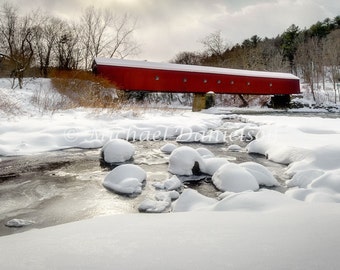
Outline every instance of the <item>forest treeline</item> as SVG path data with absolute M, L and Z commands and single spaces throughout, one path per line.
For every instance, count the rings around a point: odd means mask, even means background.
M 102 9 L 91 6 L 83 10 L 79 17 L 66 20 L 46 14 L 40 10 L 33 10 L 23 15 L 17 7 L 8 2 L 0 6 L 0 76 L 9 76 L 17 80 L 20 87 L 22 87 L 23 78 L 33 71 L 35 76 L 48 77 L 50 69 L 69 70 L 90 70 L 94 57 L 109 57 L 124 58 L 138 53 L 139 45 L 133 36 L 136 26 L 136 19 L 131 17 L 127 14 L 118 15 L 108 9 Z M 307 29 L 301 29 L 293 24 L 281 34 L 273 38 L 261 38 L 257 34 L 245 40 L 240 44 L 229 45 L 219 31 L 210 34 L 200 41 L 203 47 L 202 52 L 191 52 L 187 51 L 178 53 L 171 61 L 176 63 L 214 66 L 243 69 L 290 72 L 299 76 L 304 82 L 308 84 L 315 100 L 315 91 L 319 89 L 325 89 L 325 82 L 332 82 L 336 100 L 337 84 L 340 78 L 340 15 L 332 19 L 328 18 L 311 26 Z
M 318 21 L 307 29 L 300 29 L 297 25 L 293 24 L 281 34 L 273 38 L 262 38 L 256 35 L 244 40 L 241 44 L 237 44 L 232 46 L 223 38 L 220 31 L 211 34 L 200 41 L 205 48 L 203 52 L 181 52 L 175 56 L 172 62 L 184 64 L 203 65 L 242 69 L 269 71 L 290 72 L 302 78 L 304 82 L 309 85 L 314 100 L 316 100 L 315 91 L 318 89 L 325 89 L 325 82 L 331 82 L 335 93 L 335 102 L 337 98 L 336 92 L 339 90 L 337 84 L 340 83 L 340 15 L 332 19 L 328 18 L 322 21 Z
M 91 6 L 83 10 L 81 17 L 68 20 L 48 15 L 41 10 L 33 10 L 27 14 L 23 15 L 17 7 L 6 1 L 0 8 L 0 71 L 3 76 L 9 76 L 18 80 L 20 88 L 22 87 L 23 77 L 33 69 L 37 70 L 40 76 L 47 77 L 50 69 L 55 68 L 63 70 L 90 70 L 93 59 L 98 56 L 123 58 L 138 52 L 138 44 L 133 38 L 133 34 L 136 24 L 136 20 L 127 14 L 118 15 L 107 9 L 105 10 Z

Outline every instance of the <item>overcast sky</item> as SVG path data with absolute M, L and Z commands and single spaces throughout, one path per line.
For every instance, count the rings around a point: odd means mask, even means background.
M 256 34 L 261 37 L 273 37 L 280 34 L 292 24 L 295 24 L 301 28 L 307 27 L 319 20 L 323 20 L 328 17 L 333 18 L 340 14 L 340 7 L 339 0 L 10 0 L 9 2 L 18 6 L 21 11 L 28 11 L 39 7 L 49 13 L 65 18 L 76 18 L 86 6 L 93 5 L 97 7 L 111 8 L 116 13 L 127 13 L 138 18 L 138 23 L 135 32 L 135 37 L 141 48 L 141 54 L 132 58 L 153 61 L 162 61 L 166 62 L 173 58 L 177 53 L 184 51 L 199 51 L 204 50 L 200 40 L 209 34 L 220 30 L 224 39 L 232 45 L 242 41 Z M 0 4 L 6 1 L 0 0 Z

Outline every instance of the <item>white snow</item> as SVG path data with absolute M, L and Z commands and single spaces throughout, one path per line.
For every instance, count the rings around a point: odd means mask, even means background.
M 203 159 L 199 153 L 194 149 L 188 146 L 182 146 L 177 148 L 170 154 L 169 161 L 168 171 L 173 174 L 180 175 L 192 175 L 195 164 L 198 164 L 200 171 L 204 170 L 204 163 Z
M 267 168 L 262 165 L 258 163 L 252 162 L 245 162 L 240 164 L 240 166 L 244 168 L 249 172 L 255 177 L 257 182 L 260 185 L 269 186 L 279 186 L 279 184 L 272 174 Z
M 267 156 L 271 161 L 288 165 L 283 171 L 287 191 L 283 193 L 262 188 L 258 185 L 276 186 L 278 182 L 266 168 L 254 163 L 236 164 L 221 156 L 214 157 L 204 150 L 183 146 L 169 150 L 169 172 L 180 175 L 191 175 L 196 161 L 202 172 L 212 175 L 216 186 L 227 191 L 213 198 L 208 197 L 190 189 L 184 189 L 180 196 L 177 191 L 166 191 L 165 186 L 170 187 L 179 182 L 174 177 L 159 183 L 164 189 L 159 191 L 154 198 L 142 198 L 138 209 L 143 212 L 163 212 L 172 209 L 173 213 L 116 215 L 96 218 L 0 237 L 0 252 L 1 269 L 166 269 L 312 269 L 339 269 L 340 240 L 338 236 L 340 218 L 340 118 L 326 118 L 305 116 L 243 115 L 241 123 L 223 124 L 223 130 L 234 131 L 231 139 L 249 142 L 246 151 Z M 106 110 L 98 111 L 82 108 L 47 112 L 30 102 L 36 90 L 49 86 L 49 80 L 29 80 L 23 90 L 8 88 L 8 80 L 0 79 L 0 95 L 17 109 L 5 112 L 0 108 L 0 156 L 23 155 L 75 147 L 99 148 L 109 141 L 117 139 L 134 140 L 175 140 L 180 134 L 197 132 L 202 135 L 221 127 L 223 116 L 184 111 L 174 112 L 161 111 L 153 109 L 141 111 L 127 109 L 117 112 Z M 103 182 L 105 187 L 116 192 L 129 195 L 140 194 L 148 173 L 136 165 L 126 164 L 117 167 L 107 174 Z
M 170 205 L 170 201 L 166 200 L 158 200 L 146 199 L 138 206 L 138 210 L 141 212 L 154 213 L 161 213 L 167 209 Z
M 215 156 L 211 151 L 206 148 L 202 147 L 197 148 L 196 150 L 202 157 L 202 158 L 206 159 L 207 158 L 211 158 Z
M 212 177 L 212 180 L 214 184 L 219 190 L 223 191 L 240 192 L 248 190 L 259 190 L 259 185 L 255 177 L 246 169 L 237 164 L 231 163 L 227 163 L 219 168 Z
M 175 174 L 172 177 L 168 179 L 163 181 L 164 182 L 156 182 L 152 184 L 155 188 L 159 189 L 163 189 L 169 191 L 175 190 L 179 189 L 182 185 L 182 183 Z
M 204 160 L 205 164 L 204 168 L 202 172 L 203 172 L 209 175 L 213 175 L 220 167 L 230 162 L 229 161 L 227 158 L 219 157 L 214 157 L 212 158 L 208 158 Z
M 228 146 L 227 150 L 229 151 L 236 152 L 242 151 L 242 147 L 238 145 L 234 144 L 233 144 L 229 146 Z
M 33 221 L 21 219 L 15 219 L 17 218 L 13 219 L 12 219 L 6 222 L 5 226 L 10 227 L 21 227 L 30 225 L 34 223 Z
M 124 162 L 130 160 L 133 156 L 135 152 L 135 149 L 133 145 L 125 140 L 119 139 L 113 139 L 108 142 L 103 146 L 102 151 L 103 157 L 106 163 L 115 163 Z
M 169 154 L 171 154 L 173 150 L 174 150 L 178 147 L 175 144 L 171 143 L 166 143 L 166 144 L 162 146 L 160 150 L 164 153 Z
M 120 194 L 124 194 L 128 195 L 139 194 L 142 192 L 142 184 L 146 179 L 147 175 L 145 171 L 140 167 L 136 165 L 132 164 L 123 164 L 113 169 L 105 178 L 103 182 L 103 186 L 110 190 Z

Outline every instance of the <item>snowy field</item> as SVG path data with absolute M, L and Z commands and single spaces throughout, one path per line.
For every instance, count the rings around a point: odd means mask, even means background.
M 194 173 L 194 168 L 211 176 L 214 184 L 220 191 L 216 198 L 206 197 L 191 189 L 184 188 L 176 176 L 166 179 L 155 186 L 162 196 L 138 206 L 145 212 L 156 212 L 163 207 L 171 207 L 171 213 L 155 214 L 127 214 L 101 217 L 0 237 L 0 255 L 1 269 L 332 269 L 339 269 L 340 235 L 340 118 L 276 115 L 225 115 L 209 113 L 193 113 L 188 110 L 127 109 L 123 111 L 95 110 L 81 108 L 48 112 L 31 100 L 50 90 L 54 100 L 60 98 L 51 88 L 48 80 L 30 80 L 22 90 L 9 90 L 10 81 L 2 79 L 0 83 L 0 103 L 6 110 L 0 108 L 0 160 L 17 155 L 33 155 L 41 152 L 73 148 L 102 148 L 104 157 L 109 162 L 129 160 L 134 154 L 133 141 L 138 140 L 153 140 L 164 141 L 163 151 L 169 154 L 169 164 L 168 171 L 175 175 L 189 175 Z M 287 165 L 285 172 L 286 183 L 279 183 L 264 166 L 252 163 L 235 164 L 222 156 L 215 157 L 203 147 L 207 144 L 227 144 L 229 151 L 245 151 L 262 154 L 272 161 Z M 115 192 L 138 195 L 143 192 L 143 181 L 148 181 L 147 176 L 138 166 L 132 164 L 115 167 L 102 181 L 105 187 Z M 170 143 L 174 141 L 192 141 L 203 144 L 200 149 L 194 149 L 188 144 L 177 148 Z M 283 185 L 286 191 L 281 193 L 269 187 Z M 238 143 L 242 140 L 248 143 L 243 150 Z M 229 123 L 224 118 L 239 119 Z

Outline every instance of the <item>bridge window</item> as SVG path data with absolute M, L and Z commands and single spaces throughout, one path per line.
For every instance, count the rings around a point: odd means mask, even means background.
M 158 81 L 160 79 L 159 76 L 155 76 L 155 80 Z

